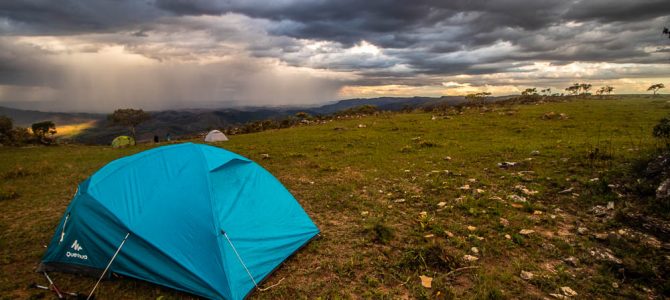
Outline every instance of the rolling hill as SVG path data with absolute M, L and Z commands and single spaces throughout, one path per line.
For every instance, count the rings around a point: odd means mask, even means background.
M 379 110 L 390 111 L 398 111 L 405 108 L 417 108 L 441 104 L 456 104 L 464 102 L 464 98 L 459 96 L 434 98 L 424 97 L 410 97 L 406 98 L 388 97 L 365 99 L 355 99 L 343 100 L 317 107 L 247 107 L 220 109 L 197 109 L 154 111 L 150 112 L 152 119 L 137 128 L 139 140 L 150 140 L 155 134 L 162 138 L 169 132 L 173 137 L 192 136 L 213 129 L 218 129 L 236 126 L 249 122 L 270 119 L 279 119 L 294 115 L 298 112 L 306 112 L 312 115 L 325 115 L 364 105 L 375 105 Z M 88 144 L 108 144 L 114 137 L 127 133 L 126 129 L 108 125 L 105 114 L 50 112 L 44 112 L 0 107 L 0 115 L 8 116 L 13 119 L 16 125 L 26 127 L 33 123 L 46 120 L 53 120 L 58 127 L 67 126 L 74 127 L 79 124 L 91 124 L 82 127 L 77 130 L 67 131 L 72 139 L 78 142 Z
M 632 299 L 669 297 L 670 293 L 670 233 L 653 229 L 667 227 L 670 209 L 654 199 L 658 183 L 649 181 L 646 166 L 664 144 L 651 137 L 652 127 L 670 112 L 667 96 L 655 99 L 630 97 L 614 100 L 581 100 L 468 109 L 446 115 L 423 113 L 390 113 L 313 125 L 232 136 L 230 141 L 214 144 L 259 162 L 289 189 L 323 233 L 286 262 L 260 286 L 270 290 L 253 292 L 250 299 L 337 299 L 341 298 L 418 299 L 562 299 L 574 293 L 580 298 Z M 149 143 L 123 149 L 100 146 L 71 145 L 17 148 L 0 146 L 0 275 L 0 294 L 11 299 L 43 298 L 52 295 L 28 287 L 31 282 L 43 282 L 43 278 L 34 271 L 57 224 L 79 183 L 110 161 L 161 145 Z M 98 299 L 196 299 L 189 295 L 127 277 L 103 282 L 97 292 Z M 64 289 L 85 292 L 96 282 L 94 278 L 53 273 L 53 277 Z M 562 118 L 542 118 L 550 112 Z

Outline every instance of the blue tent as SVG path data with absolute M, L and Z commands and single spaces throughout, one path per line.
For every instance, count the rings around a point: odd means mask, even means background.
M 319 230 L 292 195 L 265 169 L 248 159 L 223 149 L 205 145 L 187 143 L 160 147 L 116 160 L 106 165 L 82 183 L 61 220 L 38 270 L 72 272 L 97 276 L 115 274 L 136 278 L 208 298 L 219 299 L 238 299 L 246 297 L 255 287 L 285 260 L 318 234 Z M 102 272 L 109 265 L 108 272 Z

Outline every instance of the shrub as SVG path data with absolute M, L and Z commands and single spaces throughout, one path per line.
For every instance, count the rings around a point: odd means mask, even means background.
M 653 131 L 652 133 L 654 137 L 661 139 L 665 141 L 667 147 L 670 148 L 670 118 L 666 117 L 659 120 L 659 123 L 654 126 Z

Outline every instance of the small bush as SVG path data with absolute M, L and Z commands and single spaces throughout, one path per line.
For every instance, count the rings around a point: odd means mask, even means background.
M 408 249 L 403 255 L 398 265 L 399 268 L 415 271 L 419 270 L 424 271 L 430 270 L 435 271 L 448 271 L 459 267 L 457 259 L 447 251 L 444 247 L 437 243 L 432 243 L 427 245 L 415 248 Z
M 8 200 L 12 200 L 16 199 L 20 197 L 20 194 L 15 191 L 11 190 L 6 191 L 4 190 L 0 190 L 0 201 Z
M 421 141 L 418 143 L 419 147 L 426 148 L 438 147 L 440 145 L 436 143 L 431 141 Z
M 666 146 L 670 148 L 670 118 L 667 117 L 660 119 L 658 124 L 654 126 L 653 131 L 652 133 L 654 137 L 664 140 L 666 144 Z
M 393 229 L 381 222 L 376 222 L 366 230 L 370 235 L 373 242 L 381 244 L 387 244 L 393 239 L 395 235 Z

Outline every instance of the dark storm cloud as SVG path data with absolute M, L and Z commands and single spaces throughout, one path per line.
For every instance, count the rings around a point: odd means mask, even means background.
M 668 42 L 660 33 L 661 27 L 670 25 L 670 7 L 665 0 L 418 0 L 414 1 L 394 0 L 362 1 L 358 0 L 85 0 L 28 0 L 0 1 L 0 100 L 39 89 L 41 93 L 76 100 L 76 107 L 84 108 L 90 98 L 107 99 L 104 108 L 114 107 L 114 97 L 130 103 L 137 97 L 147 98 L 146 107 L 165 107 L 156 103 L 162 100 L 171 105 L 185 99 L 252 101 L 262 103 L 283 85 L 292 87 L 280 93 L 277 101 L 290 101 L 293 90 L 302 91 L 301 99 L 309 99 L 324 89 L 331 98 L 341 86 L 404 85 L 414 87 L 433 86 L 466 78 L 472 86 L 485 86 L 488 79 L 493 84 L 521 85 L 534 79 L 547 84 L 572 80 L 568 71 L 559 78 L 535 68 L 536 62 L 549 68 L 579 62 L 583 68 L 591 68 L 583 75 L 605 80 L 627 75 L 632 77 L 659 76 L 658 62 L 667 62 Z M 591 63 L 638 64 L 599 72 Z M 282 78 L 289 78 L 305 83 L 294 86 Z M 252 82 L 264 81 L 264 87 L 256 88 Z M 105 65 L 101 57 L 115 61 Z M 283 82 L 278 87 L 268 82 Z
M 215 1 L 157 0 L 156 6 L 177 14 L 208 14 L 239 13 L 255 18 L 263 18 L 277 22 L 276 26 L 268 28 L 271 34 L 306 39 L 334 41 L 348 47 L 365 40 L 385 49 L 404 49 L 414 53 L 398 56 L 420 72 L 431 74 L 470 72 L 470 65 L 503 60 L 607 61 L 642 62 L 653 60 L 640 48 L 646 43 L 654 44 L 657 37 L 653 35 L 661 21 L 654 22 L 655 17 L 670 15 L 670 5 L 658 0 L 626 1 L 594 0 L 582 1 L 547 0 L 541 1 L 506 0 L 496 1 L 477 0 L 473 1 L 358 1 L 354 0 L 332 1 L 279 1 L 269 4 L 252 1 Z M 475 50 L 493 45 L 501 41 L 506 41 L 517 47 L 517 51 L 488 57 L 477 57 L 476 61 L 466 62 L 440 58 L 441 54 Z M 332 68 L 377 68 L 377 64 L 362 62 L 334 63 Z M 568 22 L 580 22 L 579 26 L 569 27 Z M 491 73 L 502 70 L 490 68 Z
M 46 86 L 57 85 L 61 74 L 58 68 L 45 60 L 44 57 L 49 54 L 48 52 L 37 48 L 24 45 L 18 45 L 13 43 L 9 43 L 4 39 L 0 38 L 0 85 L 33 86 Z
M 629 21 L 647 20 L 652 18 L 670 15 L 670 6 L 667 0 L 646 0 L 624 1 L 596 0 L 578 1 L 575 5 L 571 6 L 566 14 L 566 18 L 576 20 L 598 20 L 606 22 Z
M 4 18 L 12 23 L 10 29 L 2 31 L 0 33 L 7 34 L 61 34 L 84 33 L 107 31 L 143 23 L 167 14 L 167 12 L 156 9 L 151 1 L 123 0 L 89 0 L 85 1 L 71 0 L 21 0 L 15 1 L 0 1 L 0 19 Z

